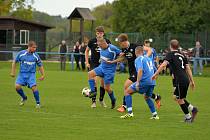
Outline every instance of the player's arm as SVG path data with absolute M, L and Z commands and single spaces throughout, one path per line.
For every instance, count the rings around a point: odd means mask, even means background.
M 89 47 L 86 47 L 85 54 L 85 63 L 87 68 L 90 68 L 89 59 Z
M 142 77 L 143 71 L 142 69 L 139 69 L 137 73 L 137 77 L 136 86 L 136 90 L 139 90 L 140 81 Z
M 166 66 L 167 66 L 169 62 L 166 60 L 165 59 L 161 65 L 160 65 L 158 69 L 154 74 L 152 77 L 152 80 L 155 80 L 158 76 L 161 71 L 162 73 L 162 70 L 164 70 Z
M 11 77 L 15 77 L 16 71 L 16 64 L 15 59 L 12 64 L 11 72 L 10 75 Z
M 186 72 L 189 78 L 191 87 L 193 90 L 195 88 L 195 84 L 193 78 L 191 69 L 189 65 L 189 64 L 184 65 L 186 66 Z
M 44 67 L 42 66 L 40 66 L 39 69 L 41 76 L 39 79 L 40 81 L 44 80 L 45 76 Z
M 120 53 L 117 59 L 116 59 L 112 61 L 105 61 L 110 64 L 121 62 L 124 60 L 125 60 L 125 54 L 124 53 Z

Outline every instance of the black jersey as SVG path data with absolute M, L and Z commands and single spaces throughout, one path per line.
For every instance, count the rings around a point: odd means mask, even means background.
M 170 68 L 174 76 L 174 77 L 176 84 L 187 84 L 189 83 L 189 79 L 187 74 L 186 71 L 186 64 L 188 64 L 188 61 L 185 55 L 178 51 L 172 51 L 168 53 L 167 54 L 164 60 L 168 61 L 169 63 Z
M 99 63 L 100 57 L 100 49 L 98 45 L 97 44 L 97 40 L 98 39 L 95 38 L 91 39 L 88 43 L 88 47 L 91 51 L 91 56 L 90 61 L 93 63 Z M 105 39 L 108 44 L 111 44 L 111 42 L 107 39 Z
M 136 57 L 135 52 L 135 48 L 139 45 L 131 43 L 128 48 L 124 48 L 123 47 L 122 52 L 125 53 L 125 56 L 128 61 L 128 66 L 130 77 L 132 75 L 136 75 L 137 71 L 136 73 L 135 62 Z

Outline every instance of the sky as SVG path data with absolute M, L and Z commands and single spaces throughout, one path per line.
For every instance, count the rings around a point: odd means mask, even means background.
M 106 3 L 106 1 L 112 2 L 115 0 L 34 0 L 34 2 L 33 7 L 38 11 L 44 12 L 50 15 L 61 15 L 63 17 L 68 17 L 72 11 L 73 11 L 75 7 L 81 7 L 93 9 L 95 7 L 102 4 Z

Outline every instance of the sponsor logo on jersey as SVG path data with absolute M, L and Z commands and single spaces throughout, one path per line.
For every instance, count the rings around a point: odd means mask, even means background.
M 25 61 L 22 63 L 29 65 L 34 65 L 35 63 L 36 62 L 31 62 Z

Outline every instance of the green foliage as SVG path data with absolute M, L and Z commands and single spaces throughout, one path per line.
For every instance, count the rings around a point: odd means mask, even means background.
M 95 8 L 94 9 L 92 12 L 93 16 L 96 18 L 96 22 L 95 25 L 97 26 L 101 25 L 105 27 L 105 31 L 108 32 L 112 31 L 112 22 L 113 8 L 111 3 L 107 2 L 106 3 Z
M 0 16 L 12 16 L 24 19 L 32 19 L 32 5 L 34 2 L 34 0 L 1 0 L 0 3 Z
M 119 0 L 113 2 L 113 17 L 114 31 L 121 32 L 156 32 L 160 33 L 167 32 L 175 32 L 190 33 L 193 31 L 198 31 L 209 30 L 210 24 L 209 20 L 210 11 L 209 7 L 210 5 L 210 1 L 206 0 L 176 0 L 137 0 Z

